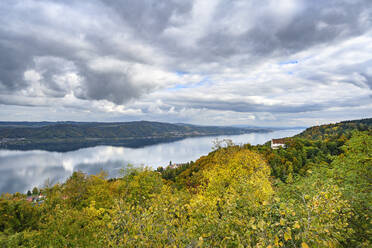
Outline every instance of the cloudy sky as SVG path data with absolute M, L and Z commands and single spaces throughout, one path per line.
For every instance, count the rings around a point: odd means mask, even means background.
M 56 121 L 61 120 L 90 121 L 116 121 L 147 120 L 201 124 L 226 125 L 238 124 L 276 126 L 306 126 L 343 120 L 372 117 L 372 0 L 362 0 L 172 0 L 165 1 L 151 0 L 113 1 L 109 0 L 0 0 L 0 120 Z

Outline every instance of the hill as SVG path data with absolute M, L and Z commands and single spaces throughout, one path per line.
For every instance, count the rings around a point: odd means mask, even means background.
M 301 133 L 295 136 L 298 137 L 305 138 L 313 140 L 318 140 L 325 139 L 331 137 L 340 137 L 343 135 L 347 135 L 351 131 L 355 130 L 360 131 L 367 131 L 372 132 L 372 118 L 366 118 L 366 119 L 343 121 L 338 123 L 325 125 L 315 126 L 308 128 Z
M 101 145 L 108 145 L 134 147 L 139 147 L 155 143 L 172 141 L 188 137 L 203 136 L 226 135 L 234 135 L 253 132 L 268 132 L 272 129 L 262 128 L 246 128 L 190 125 L 186 124 L 175 124 L 144 121 L 137 121 L 133 122 L 100 123 L 94 122 L 0 122 L 0 148 L 27 150 L 32 149 L 40 149 L 52 151 L 68 151 L 86 147 Z

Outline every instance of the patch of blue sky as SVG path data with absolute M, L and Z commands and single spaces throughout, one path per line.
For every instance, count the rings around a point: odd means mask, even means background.
M 183 89 L 192 88 L 197 88 L 202 86 L 209 85 L 212 83 L 208 77 L 207 77 L 202 80 L 198 82 L 190 84 L 176 84 L 174 87 L 166 89 L 169 91 L 175 91 Z
M 288 61 L 284 61 L 277 63 L 280 65 L 296 64 L 300 63 L 297 61 L 299 60 L 290 60 Z
M 169 91 L 176 91 L 181 89 L 190 88 L 186 85 L 180 84 L 177 84 L 177 85 L 171 88 L 166 89 Z
M 176 71 L 175 73 L 179 76 L 183 76 L 189 74 L 188 72 L 182 71 Z
M 210 79 L 208 78 L 210 77 L 205 77 L 204 79 L 192 85 L 194 85 L 194 89 L 196 87 L 198 87 L 211 84 L 212 83 Z

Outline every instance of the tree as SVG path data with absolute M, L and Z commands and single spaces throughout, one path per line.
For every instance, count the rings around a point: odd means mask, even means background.
M 372 201 L 371 186 L 372 172 L 371 168 L 372 162 L 371 156 L 372 152 L 372 135 L 368 132 L 353 132 L 352 138 L 342 147 L 344 153 L 337 157 L 331 164 L 332 168 L 329 173 L 329 176 L 333 178 L 342 191 L 344 196 L 351 204 L 354 214 L 349 221 L 350 224 L 355 231 L 353 237 L 347 242 L 350 242 L 349 247 L 359 246 L 357 244 L 363 244 L 362 246 L 367 247 L 371 246 L 370 238 L 372 234 L 372 226 L 370 221 L 371 215 L 371 205 Z
M 39 193 L 39 191 L 37 187 L 34 187 L 32 191 L 33 196 L 34 195 L 38 195 Z
M 274 192 L 269 178 L 270 172 L 269 167 L 259 154 L 248 150 L 242 150 L 228 155 L 232 157 L 225 163 L 217 164 L 204 171 L 205 184 L 199 189 L 199 193 L 191 199 L 190 204 L 189 211 L 191 218 L 189 225 L 195 237 L 201 237 L 206 247 L 223 246 L 251 246 L 254 234 L 250 220 L 259 213 L 262 209 L 269 201 Z
M 67 202 L 73 206 L 74 207 L 83 208 L 81 207 L 86 206 L 90 204 L 85 201 L 88 197 L 88 179 L 87 175 L 80 171 L 75 171 L 71 176 L 66 182 L 64 188 L 64 195 L 68 197 Z

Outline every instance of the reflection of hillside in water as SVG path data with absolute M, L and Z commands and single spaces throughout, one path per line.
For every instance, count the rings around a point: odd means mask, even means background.
M 261 144 L 273 138 L 292 136 L 300 132 L 302 130 L 282 130 L 269 133 L 254 133 L 230 136 L 206 137 L 189 138 L 170 143 L 164 143 L 138 148 L 130 148 L 106 146 L 98 146 L 65 153 L 41 151 L 18 151 L 0 150 L 0 193 L 5 192 L 25 192 L 35 186 L 42 186 L 47 179 L 52 183 L 63 182 L 70 176 L 73 171 L 80 170 L 89 174 L 96 174 L 102 169 L 108 172 L 109 177 L 115 177 L 119 175 L 119 170 L 129 163 L 133 164 L 137 166 L 142 165 L 150 166 L 154 168 L 168 165 L 170 160 L 174 163 L 180 163 L 195 160 L 201 156 L 209 153 L 213 145 L 212 141 L 216 139 L 231 139 L 237 144 L 251 143 L 252 144 Z

